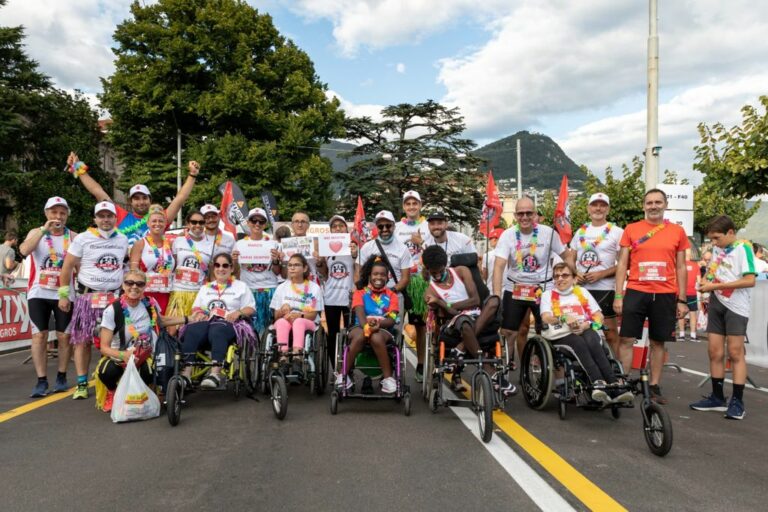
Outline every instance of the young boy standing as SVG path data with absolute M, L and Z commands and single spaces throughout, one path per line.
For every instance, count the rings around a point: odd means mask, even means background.
M 711 377 L 713 389 L 712 394 L 690 405 L 691 409 L 703 411 L 725 411 L 725 418 L 740 420 L 745 416 L 743 395 L 747 374 L 744 344 L 748 320 L 751 310 L 751 288 L 755 286 L 756 276 L 755 257 L 750 242 L 736 240 L 736 227 L 730 217 L 723 215 L 712 218 L 707 228 L 707 235 L 714 245 L 712 258 L 700 287 L 701 292 L 711 292 L 709 306 L 707 333 Z M 727 406 L 724 394 L 724 350 L 726 339 L 733 370 L 733 394 Z

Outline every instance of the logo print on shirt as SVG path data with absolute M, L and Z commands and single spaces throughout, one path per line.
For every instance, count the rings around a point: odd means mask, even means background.
M 216 308 L 226 309 L 226 305 L 224 301 L 217 299 L 213 299 L 215 300 L 211 300 L 208 304 L 208 310 L 210 311 Z
M 197 269 L 199 268 L 199 264 L 197 260 L 194 256 L 189 256 L 184 259 L 182 264 L 181 266 L 189 268 L 193 268 Z
M 337 279 L 343 279 L 349 276 L 348 270 L 345 264 L 341 262 L 336 262 L 331 265 L 329 272 L 330 277 Z
M 523 260 L 523 272 L 535 272 L 539 269 L 539 265 L 538 261 L 534 255 L 527 255 Z
M 588 250 L 581 255 L 580 261 L 580 265 L 586 268 L 591 268 L 599 265 L 599 257 L 596 251 Z
M 112 254 L 103 254 L 99 259 L 95 266 L 104 272 L 111 272 L 117 270 L 121 268 L 121 260 L 116 256 Z

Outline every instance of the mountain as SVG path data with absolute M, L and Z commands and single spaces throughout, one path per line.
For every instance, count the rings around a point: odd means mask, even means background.
M 331 160 L 334 172 L 338 172 L 345 169 L 357 161 L 367 157 L 362 155 L 349 158 L 348 160 L 339 156 L 353 150 L 356 146 L 356 145 L 335 140 L 332 140 L 330 143 L 321 145 L 320 155 Z
M 516 139 L 521 139 L 522 173 L 522 183 L 524 188 L 533 187 L 540 190 L 545 189 L 557 189 L 560 185 L 563 175 L 568 174 L 569 187 L 578 189 L 582 187 L 586 177 L 585 173 L 565 154 L 558 144 L 546 135 L 521 131 L 475 150 L 474 154 L 488 160 L 485 170 L 491 169 L 496 180 L 508 179 L 517 177 Z

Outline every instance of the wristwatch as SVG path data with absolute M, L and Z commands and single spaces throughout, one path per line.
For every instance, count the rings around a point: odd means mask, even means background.
M 682 299 L 678 298 L 677 301 L 678 304 L 683 304 L 687 305 L 688 304 L 687 300 Z

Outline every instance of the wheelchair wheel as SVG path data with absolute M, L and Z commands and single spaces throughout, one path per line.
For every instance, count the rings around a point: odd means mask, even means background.
M 182 385 L 180 377 L 176 376 L 172 376 L 167 385 L 166 402 L 166 409 L 168 420 L 171 426 L 177 426 L 180 420 L 181 412 L 181 407 Z
M 621 408 L 617 405 L 613 405 L 611 408 L 611 414 L 614 419 L 619 419 L 621 416 Z
M 436 413 L 440 405 L 439 389 L 434 388 L 430 390 L 429 399 L 428 404 L 429 402 L 429 407 L 432 413 Z
M 245 383 L 248 394 L 252 394 L 255 393 L 258 387 L 260 374 L 260 361 L 257 341 L 255 346 L 251 346 L 250 344 L 246 344 L 245 357 L 244 355 L 245 371 Z
M 645 406 L 644 423 L 644 434 L 647 445 L 653 454 L 663 458 L 671 449 L 673 440 L 672 426 L 670 418 L 665 409 L 658 404 L 651 402 Z
M 323 396 L 328 379 L 328 362 L 326 338 L 325 332 L 320 328 L 316 340 L 317 346 L 315 352 L 315 372 L 314 379 L 315 383 L 314 387 L 314 391 L 317 396 Z
M 406 392 L 403 397 L 404 411 L 404 415 L 406 416 L 410 416 L 411 412 L 411 394 L 410 392 Z
M 287 402 L 288 398 L 287 393 L 287 388 L 285 380 L 283 376 L 274 372 L 270 377 L 271 395 L 271 399 L 273 411 L 278 420 L 284 419 L 287 413 Z
M 561 399 L 559 401 L 559 417 L 562 421 L 566 419 L 567 411 L 567 403 L 565 400 Z
M 525 345 L 521 359 L 521 379 L 524 398 L 529 407 L 540 410 L 545 407 L 551 394 L 553 381 L 553 358 L 552 351 L 548 343 L 540 338 L 532 338 Z
M 491 440 L 493 432 L 493 421 L 492 417 L 493 409 L 493 392 L 490 378 L 486 373 L 481 371 L 476 376 L 472 390 L 472 399 L 474 408 L 478 418 L 478 423 L 480 435 L 483 442 L 487 443 Z
M 429 401 L 429 397 L 431 396 L 431 388 L 432 374 L 434 370 L 434 352 L 431 344 L 433 335 L 431 331 L 428 331 L 425 336 L 424 357 L 424 364 L 423 373 L 424 379 L 422 385 L 422 394 L 424 399 Z

